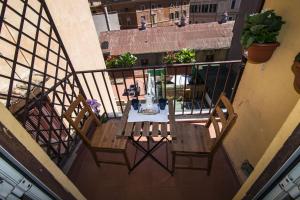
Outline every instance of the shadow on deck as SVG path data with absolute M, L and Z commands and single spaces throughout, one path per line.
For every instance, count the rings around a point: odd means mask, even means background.
M 148 200 L 159 199 L 170 200 L 188 200 L 198 199 L 209 200 L 227 200 L 232 199 L 235 194 L 238 190 L 240 186 L 227 158 L 223 148 L 219 148 L 215 155 L 211 175 L 207 177 L 206 171 L 190 170 L 176 170 L 175 174 L 173 177 L 152 160 L 148 158 L 129 175 L 126 166 L 111 165 L 103 164 L 99 169 L 96 165 L 88 149 L 82 145 L 78 151 L 78 155 L 68 174 L 70 178 L 88 200 L 92 200 L 96 199 L 117 200 Z M 160 160 L 166 161 L 166 143 L 153 154 Z M 131 163 L 134 159 L 135 149 L 129 142 L 127 150 Z M 137 153 L 137 160 L 141 157 L 142 153 Z M 205 159 L 200 163 L 206 164 Z M 169 160 L 171 159 L 171 155 L 169 151 Z M 181 160 L 182 163 L 188 160 Z

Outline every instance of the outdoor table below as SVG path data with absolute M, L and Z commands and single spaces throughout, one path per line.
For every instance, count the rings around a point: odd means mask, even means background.
M 168 116 L 169 122 L 153 122 L 149 121 L 139 122 L 128 122 L 128 114 L 131 108 L 131 101 L 128 102 L 124 111 L 118 130 L 116 134 L 117 137 L 128 137 L 132 142 L 135 147 L 139 150 L 144 153 L 144 156 L 136 163 L 134 159 L 134 164 L 130 171 L 131 172 L 145 160 L 148 156 L 171 174 L 172 172 L 168 167 L 168 155 L 167 158 L 167 165 L 165 165 L 158 160 L 153 154 L 163 143 L 164 141 L 169 142 L 176 139 L 175 123 L 174 108 L 172 100 L 168 100 L 168 106 L 169 112 Z M 143 136 L 147 138 L 147 149 L 142 145 L 140 140 Z M 154 146 L 150 147 L 150 139 L 155 142 Z M 156 140 L 153 138 L 158 138 Z

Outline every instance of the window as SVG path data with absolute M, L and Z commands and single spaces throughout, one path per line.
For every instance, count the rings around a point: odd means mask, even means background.
M 147 59 L 142 58 L 141 61 L 141 65 L 144 66 L 149 64 L 149 60 Z
M 231 9 L 234 9 L 235 8 L 236 0 L 232 0 L 231 3 Z
M 156 4 L 151 4 L 151 8 L 154 9 L 156 9 Z
M 175 19 L 178 19 L 179 17 L 179 11 L 176 11 L 175 14 Z
M 140 10 L 145 10 L 146 9 L 145 5 L 140 5 Z
M 152 24 L 156 24 L 157 22 L 157 15 L 156 14 L 152 14 L 151 18 L 152 22 Z
M 217 4 L 212 4 L 212 12 L 215 12 L 213 13 L 217 12 Z
M 107 41 L 105 41 L 101 43 L 101 48 L 104 49 L 108 49 L 109 45 L 109 42 Z
M 209 9 L 209 4 L 203 4 L 202 7 L 202 13 L 207 13 Z
M 124 11 L 127 12 L 130 10 L 128 8 L 124 8 Z
M 174 13 L 170 13 L 170 20 L 174 20 Z
M 157 8 L 162 8 L 162 6 L 163 5 L 159 4 L 158 3 Z
M 214 55 L 206 55 L 205 61 L 208 62 L 213 62 L 214 60 Z
M 183 10 L 183 17 L 186 17 L 186 12 L 187 11 Z
M 190 12 L 193 13 L 195 12 L 195 5 L 191 5 L 190 8 Z
M 209 7 L 209 12 L 212 13 L 216 12 L 217 4 L 210 4 Z
M 127 25 L 131 25 L 131 18 L 129 17 L 126 18 Z
M 183 1 L 183 5 L 187 5 L 187 2 L 185 1 Z

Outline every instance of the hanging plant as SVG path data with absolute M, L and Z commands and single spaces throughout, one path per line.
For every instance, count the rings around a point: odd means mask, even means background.
M 282 26 L 285 22 L 282 19 L 282 17 L 275 14 L 274 10 L 267 10 L 260 13 L 256 13 L 248 16 L 245 21 L 245 25 L 242 34 L 241 39 L 241 43 L 244 48 L 248 51 L 248 61 L 255 63 L 260 63 L 268 61 L 271 57 L 276 48 L 279 46 L 279 42 L 277 41 L 277 37 Z

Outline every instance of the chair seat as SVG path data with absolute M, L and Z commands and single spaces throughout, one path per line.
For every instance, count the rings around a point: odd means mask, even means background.
M 116 133 L 120 120 L 110 120 L 106 123 L 104 123 L 100 126 L 96 127 L 96 129 L 91 140 L 91 144 L 92 148 L 99 149 L 122 150 L 126 150 L 127 140 L 126 138 L 118 138 L 116 137 Z
M 205 126 L 201 125 L 189 124 L 183 123 L 179 123 L 175 125 L 176 129 L 176 133 L 177 139 L 172 141 L 172 151 L 174 152 L 187 153 L 207 153 L 211 152 L 212 147 L 214 139 L 211 139 L 210 136 L 209 131 Z

